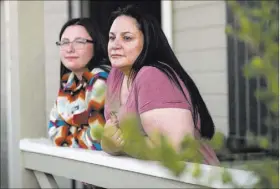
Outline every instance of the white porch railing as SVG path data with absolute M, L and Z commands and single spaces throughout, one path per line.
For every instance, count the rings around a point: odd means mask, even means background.
M 220 174 L 218 173 L 224 169 L 222 167 L 218 167 L 205 165 L 201 165 L 202 175 L 199 180 L 192 177 L 191 171 L 185 172 L 179 177 L 174 177 L 168 170 L 157 163 L 152 161 L 144 161 L 127 157 L 116 157 L 109 155 L 104 152 L 53 146 L 48 139 L 24 139 L 20 141 L 20 147 L 24 168 L 33 171 L 41 188 L 58 188 L 53 176 L 61 176 L 102 187 L 107 188 L 197 188 L 207 187 L 216 188 L 232 188 L 232 186 L 222 184 L 221 179 L 209 183 L 208 180 L 211 176 Z M 242 170 L 232 169 L 228 169 L 234 180 L 246 187 L 251 187 L 256 180 L 252 173 Z M 191 163 L 186 163 L 187 168 L 192 170 L 193 164 Z

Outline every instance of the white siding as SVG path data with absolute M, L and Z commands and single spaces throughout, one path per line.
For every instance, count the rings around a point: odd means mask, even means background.
M 53 105 L 57 95 L 59 84 L 60 65 L 59 54 L 58 48 L 56 47 L 55 42 L 58 41 L 60 29 L 67 20 L 68 18 L 68 0 L 62 1 L 45 1 L 44 4 L 45 26 L 44 24 L 45 30 L 45 58 L 46 56 L 45 64 L 46 86 L 46 107 L 45 107 L 47 122 L 49 118 L 49 113 Z
M 227 61 L 227 49 L 225 29 L 226 21 L 226 6 L 224 1 L 173 1 L 173 47 L 178 58 L 185 69 L 191 76 L 197 85 L 205 101 L 214 120 L 217 130 L 222 132 L 227 135 L 228 133 L 228 96 Z
M 44 12 L 45 48 L 45 59 L 46 93 L 46 105 L 45 109 L 46 115 L 46 124 L 45 126 L 47 130 L 47 125 L 49 118 L 49 114 L 57 96 L 59 85 L 60 63 L 59 54 L 59 50 L 55 44 L 55 42 L 59 40 L 59 34 L 60 30 L 63 25 L 68 19 L 68 0 L 64 0 L 62 1 L 44 1 Z M 55 178 L 60 188 L 71 188 L 71 183 L 68 179 L 61 177 L 56 176 Z

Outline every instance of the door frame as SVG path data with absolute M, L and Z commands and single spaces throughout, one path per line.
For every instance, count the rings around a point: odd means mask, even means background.
M 166 36 L 171 47 L 173 47 L 173 10 L 172 1 L 170 0 L 161 0 L 161 25 L 162 29 Z M 80 1 L 80 4 L 74 3 L 70 0 L 69 1 L 69 18 L 78 17 L 89 17 L 90 15 L 90 13 L 88 9 L 89 5 L 89 0 L 86 0 Z

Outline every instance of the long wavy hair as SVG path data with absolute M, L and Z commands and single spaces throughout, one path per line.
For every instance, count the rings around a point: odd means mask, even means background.
M 143 50 L 135 61 L 130 72 L 129 78 L 130 82 L 134 80 L 137 74 L 143 66 L 152 66 L 157 68 L 167 75 L 170 80 L 177 86 L 184 95 L 188 102 L 188 99 L 182 88 L 180 84 L 179 79 L 181 79 L 188 90 L 189 91 L 191 103 L 193 107 L 192 115 L 196 129 L 199 118 L 200 120 L 201 127 L 199 131 L 202 137 L 207 139 L 211 139 L 214 135 L 215 129 L 213 121 L 205 103 L 197 87 L 192 79 L 184 69 L 179 62 L 168 42 L 168 41 L 157 20 L 153 16 L 146 14 L 142 13 L 136 6 L 129 5 L 124 8 L 120 8 L 112 13 L 109 22 L 109 26 L 111 26 L 115 19 L 120 16 L 128 16 L 134 18 L 137 22 L 139 30 L 143 33 L 144 37 L 144 41 Z
M 94 55 L 91 60 L 90 60 L 86 66 L 90 71 L 94 68 L 101 68 L 109 73 L 110 69 L 110 63 L 108 57 L 107 48 L 107 44 L 96 22 L 93 20 L 89 18 L 75 18 L 69 20 L 65 23 L 61 29 L 59 36 L 59 40 L 61 40 L 62 35 L 67 27 L 75 25 L 79 25 L 84 27 L 93 40 L 94 42 Z M 62 62 L 61 61 L 60 70 L 60 80 L 64 74 L 71 72 L 71 70 L 70 70 L 64 66 Z

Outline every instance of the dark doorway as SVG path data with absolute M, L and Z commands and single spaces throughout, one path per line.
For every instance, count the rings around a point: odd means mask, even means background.
M 160 0 L 157 0 L 153 1 L 149 1 L 151 2 L 145 1 L 90 1 L 89 6 L 89 14 L 92 19 L 93 19 L 98 23 L 105 35 L 105 37 L 108 37 L 109 28 L 108 23 L 109 18 L 111 13 L 112 12 L 116 10 L 120 7 L 124 7 L 127 5 L 136 5 L 144 12 L 152 15 L 155 16 L 159 23 L 161 24 L 161 2 Z

